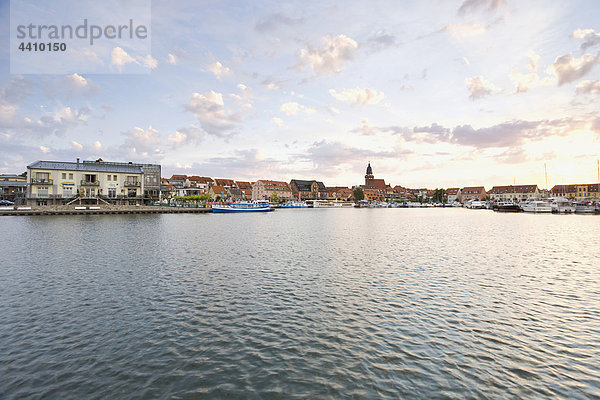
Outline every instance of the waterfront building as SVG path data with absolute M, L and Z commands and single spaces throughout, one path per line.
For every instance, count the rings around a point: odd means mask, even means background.
M 364 197 L 365 195 L 365 200 L 368 200 L 369 202 L 376 201 L 382 201 L 382 196 L 380 191 L 375 189 L 363 189 Z
M 148 168 L 149 164 L 115 163 L 100 161 L 80 162 L 78 158 L 77 162 L 43 161 L 37 161 L 27 166 L 27 202 L 32 205 L 69 204 L 76 202 L 80 204 L 125 204 L 134 205 L 153 200 L 153 198 L 145 196 L 145 169 L 150 169 L 153 179 L 156 178 L 157 190 L 160 197 L 160 166 L 156 165 L 157 168 Z
M 181 188 L 189 186 L 190 184 L 188 180 L 186 175 L 172 175 L 172 176 L 169 180 L 169 184 L 170 184 L 178 188 Z
M 189 181 L 189 186 L 194 188 L 198 188 L 202 190 L 202 193 L 207 193 L 211 185 L 215 184 L 215 183 L 213 179 L 209 177 L 193 176 L 189 176 L 187 180 Z
M 211 186 L 208 193 L 211 200 L 215 200 L 218 196 L 222 202 L 223 201 L 229 197 L 228 189 L 222 186 L 214 185 L 212 186 Z
M 445 194 L 447 203 L 451 204 L 455 202 L 459 202 L 461 192 L 461 188 L 449 188 L 445 190 Z
M 327 187 L 327 200 L 342 200 L 347 201 L 353 199 L 353 190 L 347 187 L 333 186 L 335 187 Z
M 562 197 L 570 199 L 575 199 L 577 196 L 577 185 L 570 184 L 572 185 L 555 185 L 550 191 L 550 195 L 553 197 Z
M 244 181 L 236 181 L 235 183 L 238 189 L 243 193 L 243 197 L 246 199 L 251 199 L 252 197 L 252 183 Z
M 252 188 L 252 200 L 268 200 L 275 193 L 280 200 L 288 200 L 292 199 L 292 191 L 289 184 L 286 182 L 281 181 L 265 180 L 257 180 L 254 184 Z
M 132 165 L 141 166 L 143 173 L 143 189 L 142 193 L 145 203 L 150 202 L 155 202 L 160 200 L 161 172 L 161 165 L 154 164 L 123 162 L 109 162 L 99 159 L 95 161 L 84 160 L 83 164 L 103 165 L 122 166 L 126 167 Z
M 27 189 L 27 178 L 20 175 L 10 175 L 4 174 L 0 176 L 0 200 L 6 200 L 14 202 L 17 204 L 23 204 L 25 201 L 25 197 Z
M 327 199 L 327 189 L 323 182 L 315 180 L 304 180 L 292 179 L 289 185 L 291 189 L 292 193 L 294 199 L 298 199 L 300 201 L 306 200 L 323 199 Z
M 524 201 L 530 198 L 537 198 L 542 197 L 537 185 L 508 185 L 506 186 L 495 186 L 487 192 L 490 199 L 496 201 Z
M 485 188 L 482 185 L 477 187 L 465 187 L 461 189 L 460 202 L 464 203 L 470 200 L 484 200 L 487 195 Z
M 221 186 L 227 188 L 227 189 L 236 187 L 235 181 L 231 179 L 215 179 L 214 181 L 214 185 Z

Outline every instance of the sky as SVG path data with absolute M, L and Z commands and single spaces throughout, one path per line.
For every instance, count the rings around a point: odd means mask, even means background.
M 537 184 L 543 189 L 557 184 L 598 182 L 597 161 L 600 155 L 600 2 L 596 1 L 433 0 L 429 1 L 151 1 L 151 53 L 134 54 L 136 49 L 112 49 L 106 56 L 88 55 L 110 72 L 97 74 L 74 68 L 63 74 L 11 74 L 11 49 L 3 45 L 0 54 L 0 173 L 21 173 L 35 160 L 73 161 L 77 158 L 160 163 L 165 177 L 181 174 L 248 180 L 319 179 L 329 186 L 362 184 L 368 161 L 376 176 L 393 185 L 420 188 Z M 1 38 L 7 44 L 11 34 L 9 1 L 0 2 Z M 127 74 L 126 63 L 144 65 L 148 73 Z M 60 14 L 77 19 L 76 11 L 66 7 Z M 63 62 L 68 67 L 77 65 L 69 52 Z

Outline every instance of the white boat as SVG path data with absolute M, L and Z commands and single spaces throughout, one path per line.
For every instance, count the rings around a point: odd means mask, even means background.
M 580 214 L 593 214 L 596 212 L 595 207 L 596 209 L 595 205 L 592 201 L 584 200 L 580 200 L 575 203 L 575 213 Z
M 256 212 L 264 212 L 273 211 L 268 201 L 255 201 L 251 202 L 240 202 L 232 203 L 228 205 L 212 205 L 212 213 L 223 213 Z
M 575 212 L 575 207 L 571 201 L 565 198 L 554 198 L 551 203 L 552 213 L 557 213 L 561 214 L 566 213 L 571 213 Z
M 471 209 L 487 209 L 487 203 L 483 201 L 474 200 L 470 200 L 472 201 L 467 202 L 465 206 L 466 208 Z
M 308 200 L 307 203 L 309 204 L 309 208 L 311 203 L 313 208 L 331 208 L 335 206 L 334 203 L 335 202 L 324 200 Z
M 280 207 L 283 208 L 307 208 L 308 206 L 306 202 L 300 201 L 289 201 Z
M 552 213 L 552 208 L 549 202 L 540 200 L 528 200 L 520 204 L 521 208 L 524 212 L 539 213 Z

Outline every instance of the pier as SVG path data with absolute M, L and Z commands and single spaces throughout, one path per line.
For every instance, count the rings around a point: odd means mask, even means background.
M 56 215 L 92 215 L 115 214 L 138 214 L 193 213 L 208 213 L 212 212 L 211 208 L 197 207 L 161 207 L 157 206 L 147 207 L 128 206 L 120 207 L 97 207 L 93 206 L 83 207 L 72 207 L 68 208 L 60 207 L 47 207 L 30 207 L 0 208 L 0 216 Z

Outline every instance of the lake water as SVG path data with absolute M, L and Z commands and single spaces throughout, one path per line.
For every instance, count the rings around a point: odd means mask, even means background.
M 2 217 L 0 276 L 0 398 L 88 399 L 211 398 L 269 399 L 338 398 L 600 398 L 600 216 L 500 214 L 485 210 L 443 209 L 302 209 L 277 211 L 267 214 Z

